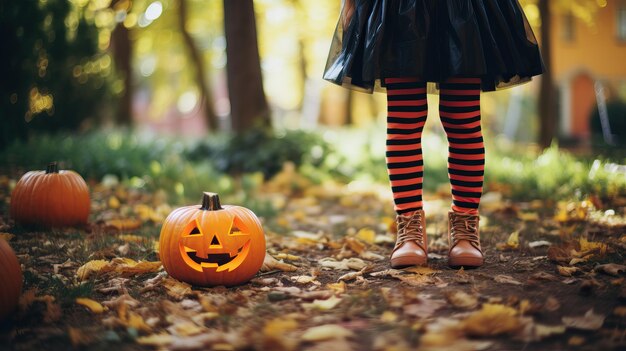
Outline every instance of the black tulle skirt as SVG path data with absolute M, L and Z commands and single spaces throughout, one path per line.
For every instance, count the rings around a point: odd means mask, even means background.
M 439 83 L 451 77 L 482 77 L 482 91 L 491 91 L 523 83 L 545 70 L 535 36 L 517 0 L 355 0 L 354 14 L 344 29 L 340 18 L 335 31 L 324 74 L 324 79 L 346 87 L 367 92 L 384 90 L 384 77 L 417 77 L 428 82 Z

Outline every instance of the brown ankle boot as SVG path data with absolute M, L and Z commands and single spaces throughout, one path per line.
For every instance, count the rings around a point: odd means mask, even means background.
M 410 215 L 399 215 L 396 217 L 398 229 L 396 244 L 390 258 L 392 268 L 401 268 L 416 265 L 426 265 L 427 259 L 427 240 L 425 230 L 425 216 L 423 210 L 419 210 Z
M 448 236 L 450 249 L 449 250 L 449 258 L 448 262 L 449 266 L 454 267 L 462 266 L 467 267 L 478 267 L 483 264 L 484 259 L 480 243 L 479 230 L 479 216 L 470 214 L 455 212 L 451 210 L 449 213 L 449 219 Z

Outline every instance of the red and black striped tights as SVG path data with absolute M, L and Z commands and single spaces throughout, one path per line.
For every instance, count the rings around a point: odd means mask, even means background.
M 477 214 L 480 200 L 482 194 L 485 159 L 485 152 L 480 122 L 480 78 L 454 78 L 440 84 L 440 101 L 439 106 L 440 118 L 448 140 L 448 173 L 452 190 L 452 209 L 457 212 Z M 423 160 L 422 156 L 421 137 L 428 111 L 426 92 L 426 83 L 415 78 L 386 78 L 388 112 L 387 123 L 386 161 L 394 199 L 395 209 L 398 214 L 408 214 L 422 208 Z

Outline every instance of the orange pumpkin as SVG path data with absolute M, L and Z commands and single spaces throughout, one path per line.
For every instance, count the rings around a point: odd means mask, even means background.
M 265 253 L 265 240 L 262 225 L 254 213 L 246 208 L 238 206 L 220 206 L 218 194 L 205 192 L 201 206 L 189 206 L 176 209 L 166 218 L 160 233 L 159 254 L 165 270 L 176 279 L 200 286 L 213 286 L 220 285 L 231 286 L 245 283 L 256 274 L 264 261 Z
M 18 305 L 19 297 L 21 293 L 22 283 L 22 273 L 19 262 L 15 254 L 9 245 L 5 240 L 0 239 L 0 282 L 1 286 L 0 291 L 0 320 L 2 320 L 15 310 Z
M 76 172 L 69 170 L 59 170 L 56 162 L 49 164 L 45 171 L 29 171 L 17 183 L 12 193 L 10 211 L 11 217 L 18 223 L 25 225 L 33 225 L 47 227 L 59 227 L 80 225 L 87 223 L 90 210 L 90 203 L 89 190 L 83 178 Z

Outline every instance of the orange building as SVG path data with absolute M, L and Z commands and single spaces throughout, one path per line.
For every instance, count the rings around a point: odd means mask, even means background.
M 588 140 L 590 135 L 589 118 L 594 109 L 597 109 L 597 97 L 605 96 L 607 100 L 615 98 L 626 99 L 626 0 L 608 0 L 590 19 L 589 24 L 571 13 L 552 11 L 553 30 L 551 35 L 553 46 L 552 71 L 560 93 L 559 103 L 560 107 L 559 130 L 561 136 L 568 139 Z

